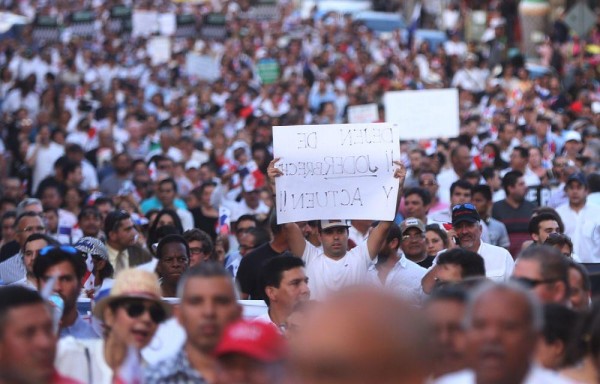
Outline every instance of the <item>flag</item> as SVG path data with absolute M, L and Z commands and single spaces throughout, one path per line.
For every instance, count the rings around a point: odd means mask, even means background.
M 93 290 L 95 286 L 95 277 L 93 273 L 94 265 L 92 255 L 91 253 L 88 253 L 86 257 L 86 271 L 82 280 L 83 290 L 88 291 Z
M 139 352 L 133 347 L 129 345 L 127 354 L 123 363 L 119 368 L 117 374 L 113 380 L 113 384 L 143 384 L 143 370 L 140 361 Z
M 412 48 L 414 41 L 413 42 L 414 34 L 419 27 L 421 15 L 422 6 L 419 0 L 414 6 L 409 25 L 408 30 L 408 47 Z
M 149 165 L 148 170 L 151 180 L 156 181 L 157 179 L 157 170 L 158 172 L 156 165 L 154 161 L 152 161 Z
M 223 235 L 227 235 L 230 233 L 231 223 L 230 224 L 231 218 L 231 210 L 223 206 L 219 206 L 219 218 L 216 229 L 217 233 Z

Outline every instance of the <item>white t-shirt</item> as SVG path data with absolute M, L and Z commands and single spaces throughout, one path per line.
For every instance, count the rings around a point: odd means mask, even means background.
M 487 278 L 495 282 L 504 282 L 509 280 L 512 275 L 514 268 L 514 260 L 509 252 L 504 248 L 492 245 L 481 241 L 480 246 L 477 252 L 483 259 Z M 440 254 L 444 253 L 447 250 L 442 250 L 437 255 L 433 262 L 432 266 L 435 265 Z
M 569 203 L 559 206 L 556 210 L 562 219 L 565 226 L 564 234 L 568 235 L 572 239 L 573 245 L 573 252 L 579 256 L 583 263 L 596 263 L 600 262 L 600 206 L 595 205 L 588 202 L 580 212 L 575 212 L 569 205 Z
M 55 366 L 60 374 L 83 383 L 91 382 L 97 384 L 112 384 L 114 372 L 108 365 L 104 357 L 104 339 L 76 339 L 71 336 L 59 339 L 55 361 Z
M 38 146 L 36 161 L 33 167 L 32 191 L 36 191 L 39 184 L 42 180 L 53 173 L 54 162 L 64 154 L 64 147 L 61 145 L 51 141 L 47 147 Z M 29 146 L 26 157 L 28 158 L 32 156 L 38 144 Z
M 537 365 L 533 365 L 529 371 L 529 372 L 521 384 L 560 384 L 575 383 L 560 376 L 555 372 L 541 367 Z M 475 384 L 476 380 L 475 373 L 470 370 L 463 370 L 458 372 L 452 373 L 441 377 L 434 382 L 434 384 Z
M 368 283 L 379 287 L 383 287 L 397 293 L 412 303 L 420 303 L 423 296 L 421 281 L 427 272 L 427 270 L 407 258 L 400 252 L 401 257 L 391 270 L 387 276 L 383 284 L 379 278 L 377 268 L 373 264 L 369 267 L 367 277 Z
M 305 240 L 305 248 L 302 258 L 306 265 L 306 273 L 309 279 L 309 286 L 311 293 L 311 298 L 315 300 L 322 300 L 331 292 L 337 291 L 346 286 L 358 284 L 365 282 L 368 269 L 372 262 L 368 251 L 367 242 L 363 242 L 347 252 L 341 259 L 337 260 L 331 258 L 325 255 L 322 248 L 317 248 Z

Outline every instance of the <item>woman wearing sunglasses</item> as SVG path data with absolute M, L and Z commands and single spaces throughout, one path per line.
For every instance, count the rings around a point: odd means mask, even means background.
M 161 292 L 156 275 L 139 269 L 127 269 L 118 274 L 113 286 L 108 295 L 100 295 L 92 313 L 104 323 L 104 337 L 100 340 L 77 340 L 73 338 L 62 339 L 59 344 L 56 362 L 56 368 L 63 374 L 85 383 L 112 384 L 115 377 L 126 358 L 130 347 L 134 348 L 138 353 L 150 343 L 160 324 L 170 316 L 172 307 L 161 299 Z

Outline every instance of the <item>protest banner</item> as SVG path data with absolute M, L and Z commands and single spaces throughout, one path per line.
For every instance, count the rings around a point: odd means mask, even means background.
M 359 105 L 353 106 L 348 107 L 348 122 L 352 124 L 356 124 L 373 123 L 379 121 L 378 109 L 377 104 L 372 103 L 372 104 Z
M 257 68 L 258 74 L 263 84 L 267 85 L 275 82 L 278 80 L 280 73 L 280 66 L 278 62 L 274 59 L 268 58 L 264 58 L 258 61 Z
M 197 53 L 191 52 L 186 55 L 186 70 L 189 76 L 208 81 L 214 81 L 220 77 L 220 62 L 219 58 L 208 55 L 201 55 Z
M 284 173 L 276 179 L 277 223 L 322 219 L 355 219 L 394 220 L 399 181 L 393 177 L 395 167 L 393 161 L 400 161 L 399 134 L 398 127 L 387 123 L 353 124 L 291 126 L 273 126 L 274 154 L 281 159 L 274 165 Z
M 169 37 L 163 36 L 156 36 L 149 39 L 146 45 L 148 54 L 151 58 L 151 62 L 153 66 L 162 64 L 168 62 L 171 56 L 171 41 Z
M 159 26 L 158 21 L 158 12 L 154 11 L 142 10 L 134 10 L 132 16 L 132 37 L 147 37 L 158 31 Z
M 403 91 L 389 92 L 384 94 L 385 116 L 386 122 L 398 124 L 400 131 L 400 139 L 405 140 L 413 140 L 458 137 L 460 124 L 459 119 L 459 102 L 457 89 L 437 89 L 433 90 Z

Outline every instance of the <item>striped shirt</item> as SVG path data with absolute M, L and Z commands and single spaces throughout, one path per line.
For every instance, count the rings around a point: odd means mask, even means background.
M 20 250 L 17 254 L 9 258 L 0 264 L 0 279 L 3 284 L 7 285 L 23 279 L 26 275 L 26 270 Z

